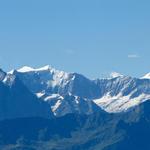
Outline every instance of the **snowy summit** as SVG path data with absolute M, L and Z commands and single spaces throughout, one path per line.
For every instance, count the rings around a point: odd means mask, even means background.
M 122 77 L 124 76 L 119 73 L 115 72 L 111 72 L 110 74 L 110 78 L 113 78 Z
M 47 65 L 41 68 L 35 69 L 27 66 L 21 67 L 23 68 L 16 70 L 19 72 L 24 72 L 37 71 L 42 71 L 51 69 L 53 68 L 49 65 Z
M 150 73 L 149 73 L 144 76 L 140 78 L 142 79 L 150 79 Z

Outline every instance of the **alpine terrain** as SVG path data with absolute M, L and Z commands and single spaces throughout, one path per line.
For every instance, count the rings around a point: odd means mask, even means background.
M 118 73 L 112 73 L 110 77 L 111 78 L 91 80 L 78 73 L 68 73 L 57 70 L 48 65 L 38 69 L 31 68 L 26 66 L 18 70 L 13 70 L 7 73 L 0 69 L 0 149 L 3 150 L 79 150 L 131 150 L 150 150 L 150 143 L 149 141 L 150 135 L 150 73 L 140 78 L 134 78 L 122 75 Z
M 148 74 L 140 79 L 124 76 L 117 73 L 112 73 L 111 78 L 107 79 L 101 79 L 91 80 L 87 78 L 82 75 L 75 73 L 68 73 L 61 71 L 55 69 L 50 66 L 46 66 L 42 68 L 36 69 L 31 68 L 26 66 L 18 70 L 13 70 L 7 74 L 9 75 L 13 75 L 18 77 L 31 92 L 39 98 L 48 103 L 52 111 L 55 116 L 62 116 L 69 113 L 90 114 L 99 111 L 103 110 L 107 112 L 112 113 L 124 112 L 128 111 L 134 107 L 150 99 L 150 82 Z M 2 82 L 7 82 L 6 77 Z

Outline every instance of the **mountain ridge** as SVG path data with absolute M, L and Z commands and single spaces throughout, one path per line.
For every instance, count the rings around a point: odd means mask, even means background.
M 137 105 L 146 101 L 150 99 L 150 80 L 148 79 L 133 78 L 116 73 L 111 74 L 112 78 L 102 79 L 91 80 L 80 74 L 76 73 L 68 73 L 55 69 L 49 65 L 36 69 L 26 66 L 20 69 L 13 71 L 7 73 L 17 75 L 20 79 L 28 88 L 28 89 L 38 97 L 41 98 L 49 104 L 55 116 L 61 116 L 61 112 L 64 115 L 68 113 L 80 112 L 86 108 L 80 107 L 79 104 L 80 101 L 85 102 L 88 107 L 92 104 L 92 105 L 96 104 L 100 108 L 107 112 L 112 113 L 124 112 L 128 111 Z M 90 112 L 92 113 L 95 112 L 93 108 Z M 89 114 L 87 110 L 83 113 Z M 62 108 L 68 108 L 63 111 Z M 67 100 L 66 98 L 67 95 Z

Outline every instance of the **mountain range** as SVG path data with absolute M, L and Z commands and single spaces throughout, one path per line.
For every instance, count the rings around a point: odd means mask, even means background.
M 13 70 L 7 73 L 6 73 L 1 70 L 0 76 L 2 87 L 1 87 L 4 91 L 6 87 L 13 90 L 13 86 L 19 94 L 17 96 L 21 95 L 24 99 L 30 92 L 31 98 L 25 98 L 28 100 L 19 100 L 23 103 L 25 102 L 28 106 L 27 101 L 31 102 L 33 101 L 37 103 L 38 102 L 42 103 L 48 107 L 51 115 L 59 117 L 59 116 L 63 116 L 70 113 L 87 114 L 88 115 L 97 112 L 101 111 L 105 111 L 109 113 L 117 113 L 124 112 L 128 111 L 138 105 L 150 99 L 150 81 L 147 74 L 145 77 L 139 79 L 121 75 L 117 73 L 111 74 L 111 78 L 90 80 L 82 75 L 77 73 L 68 73 L 61 71 L 55 69 L 48 65 L 38 69 L 34 69 L 26 66 L 22 68 L 17 70 Z M 28 94 L 23 95 L 25 90 Z M 20 104 L 16 101 L 17 106 Z M 34 100 L 31 99 L 38 99 Z
M 118 74 L 119 73 L 112 73 L 110 78 L 91 80 L 80 74 L 76 73 L 68 73 L 57 70 L 48 65 L 39 69 L 35 69 L 26 66 L 18 70 L 13 70 L 7 73 L 0 69 L 0 149 L 3 150 L 79 150 L 134 150 L 132 149 L 141 150 L 150 150 L 150 145 L 149 143 L 150 127 L 150 75 L 148 74 L 140 78 L 134 78 Z

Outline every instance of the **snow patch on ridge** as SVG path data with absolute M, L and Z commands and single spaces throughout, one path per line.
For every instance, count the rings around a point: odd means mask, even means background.
M 44 101 L 47 101 L 51 99 L 58 98 L 62 99 L 62 97 L 58 94 L 53 94 L 49 96 L 48 95 L 45 99 L 44 97 Z
M 8 79 L 8 77 L 6 76 L 3 81 L 3 83 L 6 83 Z
M 46 94 L 42 92 L 39 93 L 36 93 L 36 95 L 39 99 L 40 98 L 44 95 Z
M 24 72 L 22 73 L 26 72 L 37 71 L 42 71 L 50 69 L 51 69 L 53 68 L 49 65 L 46 65 L 46 66 L 36 69 L 26 66 L 22 67 L 23 68 L 16 70 L 19 72 Z
M 51 106 L 51 108 L 55 116 L 57 115 L 55 111 L 57 110 L 57 109 L 61 104 L 61 100 L 58 100 L 54 106 Z
M 140 104 L 141 103 L 142 103 L 150 99 L 150 95 L 146 94 L 142 94 L 139 96 L 134 98 L 130 98 L 134 92 L 134 90 L 132 93 L 126 96 L 122 96 L 122 94 L 121 93 L 116 96 L 111 97 L 109 93 L 108 93 L 102 97 L 103 98 L 93 100 L 94 102 L 104 110 L 107 112 L 112 113 L 117 113 L 121 112 L 126 111 L 130 108 Z
M 78 96 L 75 96 L 75 100 L 76 104 L 79 104 Z
M 34 71 L 34 69 L 30 67 L 26 66 L 24 66 L 24 67 L 16 71 L 21 72 L 25 72 Z
M 111 72 L 110 75 L 111 78 L 123 77 L 124 76 L 116 72 Z
M 144 76 L 140 78 L 142 79 L 150 79 L 150 73 L 149 73 Z
M 6 73 L 8 74 L 12 74 L 16 71 L 14 69 L 9 72 Z

